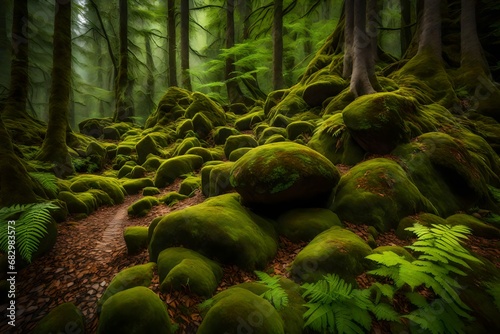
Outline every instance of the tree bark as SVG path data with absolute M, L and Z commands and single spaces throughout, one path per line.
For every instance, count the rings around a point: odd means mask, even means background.
M 189 62 L 189 17 L 190 19 L 189 10 L 189 0 L 181 0 L 180 13 L 181 11 L 181 62 L 182 80 L 182 84 L 183 88 L 191 91 L 192 89 L 191 80 L 189 72 L 190 65 Z
M 489 77 L 490 77 L 490 73 L 489 68 L 482 52 L 482 47 L 478 37 L 476 19 L 475 0 L 461 0 L 461 66 L 462 70 L 474 70 L 479 76 L 481 73 Z
M 118 72 L 115 81 L 115 112 L 113 118 L 114 122 L 124 122 L 131 121 L 131 117 L 134 116 L 134 113 L 130 95 L 128 94 L 129 90 L 128 61 L 128 0 L 119 0 L 119 10 L 120 14 L 119 25 L 119 57 Z
M 54 172 L 57 177 L 65 177 L 74 173 L 74 171 L 68 151 L 66 143 L 66 138 L 68 127 L 68 121 L 70 101 L 71 83 L 71 64 L 72 60 L 71 47 L 71 0 L 62 5 L 56 0 L 56 12 L 54 22 L 53 54 L 52 80 L 49 101 L 49 119 L 46 135 L 40 151 L 37 156 L 38 160 L 55 163 Z
M 176 51 L 176 41 L 176 32 L 175 9 L 175 4 L 174 0 L 167 0 L 167 16 L 168 24 L 167 28 L 168 32 L 168 55 L 169 77 L 169 86 L 178 86 L 177 78 Z
M 148 115 L 153 112 L 154 107 L 155 95 L 155 83 L 154 74 L 156 70 L 152 53 L 151 43 L 149 34 L 144 34 L 145 41 L 146 59 L 146 63 L 148 70 L 146 81 L 145 104 L 142 109 L 145 109 L 146 115 Z
M 419 46 L 417 54 L 421 54 L 423 51 L 440 59 L 442 58 L 441 31 L 441 17 L 440 6 L 441 0 L 424 0 L 424 10 L 422 20 Z
M 273 30 L 272 34 L 273 38 L 273 89 L 276 90 L 283 88 L 284 84 L 283 75 L 283 0 L 275 0 L 274 3 Z
M 10 71 L 11 55 L 10 40 L 8 36 L 7 29 L 7 8 L 8 10 L 7 0 L 0 0 L 0 8 L 6 9 L 0 13 L 0 64 L 3 64 L 3 69 L 0 73 L 0 95 L 3 95 L 5 89 L 8 89 L 9 83 L 9 75 Z
M 412 40 L 412 32 L 411 27 L 408 26 L 411 24 L 411 0 L 400 0 L 401 14 L 401 20 L 400 22 L 402 29 L 400 32 L 401 56 L 405 54 Z
M 226 87 L 229 101 L 233 103 L 239 100 L 242 94 L 237 81 L 234 80 L 235 75 L 234 72 L 235 71 L 234 60 L 232 56 L 227 56 L 225 63 L 225 73 Z M 226 30 L 226 49 L 229 49 L 233 47 L 235 42 L 234 15 L 234 0 L 227 0 L 226 17 L 226 21 L 227 25 Z
M 346 79 L 350 78 L 352 74 L 353 68 L 353 54 L 354 32 L 354 0 L 346 0 L 344 5 L 345 11 L 345 19 L 344 40 L 345 38 L 344 47 L 343 76 Z

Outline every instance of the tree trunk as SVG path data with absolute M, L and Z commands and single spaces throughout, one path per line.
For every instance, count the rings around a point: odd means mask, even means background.
M 71 64 L 72 60 L 71 47 L 71 2 L 69 1 L 64 4 L 60 4 L 56 0 L 56 11 L 54 23 L 53 52 L 53 61 L 51 90 L 49 100 L 49 119 L 46 135 L 40 151 L 37 156 L 38 160 L 55 163 L 54 172 L 57 177 L 65 177 L 74 173 L 74 171 L 68 151 L 66 143 L 66 133 L 68 129 L 68 121 L 70 101 L 71 81 Z
M 167 0 L 167 8 L 168 24 L 167 28 L 168 32 L 168 55 L 169 77 L 169 86 L 178 86 L 177 79 L 176 56 L 176 32 L 175 9 L 175 4 L 174 0 Z
M 366 29 L 366 33 L 370 43 L 369 50 L 369 54 L 366 58 L 367 64 L 367 70 L 369 79 L 371 84 L 375 91 L 381 91 L 382 89 L 379 83 L 375 73 L 375 65 L 378 58 L 378 32 L 379 22 L 377 21 L 379 17 L 379 9 L 377 4 L 377 0 L 367 0 L 367 18 L 368 20 Z
M 369 73 L 374 70 L 369 66 L 372 56 L 372 39 L 366 34 L 366 0 L 354 0 L 354 32 L 353 55 L 353 68 L 350 85 L 350 91 L 357 97 L 369 94 L 376 92 L 372 85 L 370 78 L 375 73 Z
M 461 67 L 463 71 L 473 70 L 478 75 L 483 74 L 490 78 L 489 68 L 482 52 L 482 47 L 477 32 L 475 4 L 475 0 L 462 0 L 461 3 Z
M 344 36 L 345 40 L 344 49 L 343 74 L 342 74 L 345 79 L 347 79 L 351 77 L 353 69 L 353 54 L 354 32 L 354 0 L 346 0 L 344 5 L 345 11 L 345 23 Z
M 283 88 L 284 84 L 283 75 L 283 0 L 274 0 L 274 13 L 272 33 L 273 39 L 273 89 L 276 90 Z
M 4 94 L 4 90 L 8 89 L 9 83 L 9 78 L 11 58 L 11 54 L 10 41 L 8 37 L 7 28 L 7 8 L 8 10 L 7 0 L 0 0 L 0 8 L 5 8 L 0 14 L 0 63 L 4 67 L 0 73 L 0 96 Z
M 180 13 L 181 11 L 181 62 L 182 80 L 182 84 L 183 88 L 191 91 L 192 89 L 191 80 L 189 72 L 190 65 L 189 62 L 189 48 L 190 50 L 189 41 L 189 20 L 190 16 L 189 11 L 189 0 L 181 0 Z
M 422 20 L 419 46 L 417 54 L 421 54 L 423 52 L 427 52 L 438 59 L 442 59 L 441 30 L 441 23 L 440 0 L 424 0 L 424 10 Z
M 227 56 L 225 63 L 225 75 L 226 85 L 228 96 L 229 101 L 233 103 L 239 100 L 242 94 L 237 81 L 234 80 L 235 75 L 234 73 L 235 69 L 233 56 Z M 226 49 L 229 49 L 233 47 L 235 42 L 234 15 L 234 0 L 227 0 L 226 17 L 227 21 L 226 34 Z
M 411 0 L 400 0 L 401 12 L 401 22 L 400 22 L 402 29 L 400 32 L 401 56 L 405 54 L 412 40 L 412 32 L 411 27 L 408 26 L 411 24 Z
M 129 82 L 128 69 L 128 0 L 119 0 L 119 10 L 120 16 L 119 23 L 119 57 L 118 72 L 115 81 L 115 111 L 113 119 L 114 122 L 123 122 L 132 121 L 131 117 L 134 116 L 133 106 L 131 100 L 131 95 L 128 94 L 130 81 Z
M 145 117 L 152 113 L 154 108 L 155 94 L 155 84 L 154 73 L 156 72 L 152 52 L 151 46 L 150 35 L 146 34 L 144 35 L 145 41 L 146 59 L 146 63 L 148 70 L 146 82 L 146 87 L 145 96 L 146 102 L 143 108 L 145 112 Z

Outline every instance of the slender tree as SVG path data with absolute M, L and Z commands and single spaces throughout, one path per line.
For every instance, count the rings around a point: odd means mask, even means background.
M 128 0 L 119 0 L 119 55 L 118 72 L 115 81 L 115 112 L 113 118 L 114 122 L 131 121 L 130 117 L 135 116 L 131 99 L 129 74 L 128 57 Z
M 347 0 L 344 7 L 345 13 L 345 23 L 344 36 L 345 40 L 344 45 L 344 50 L 343 73 L 343 77 L 347 79 L 351 77 L 353 68 L 353 55 L 354 33 L 354 1 Z
M 400 0 L 401 14 L 401 26 L 402 28 L 400 32 L 401 55 L 405 54 L 411 42 L 412 38 L 412 31 L 410 26 L 411 22 L 411 0 Z
M 167 0 L 167 21 L 168 39 L 168 55 L 169 77 L 169 86 L 178 86 L 177 77 L 176 46 L 176 35 L 175 4 L 174 0 Z
M 10 70 L 11 54 L 10 41 L 8 36 L 7 27 L 7 10 L 0 11 L 0 64 L 4 64 L 4 69 L 0 73 L 0 94 L 4 95 L 3 94 L 3 90 L 8 87 L 9 81 L 9 77 L 8 77 Z M 0 0 L 0 7 L 6 9 L 7 9 L 7 0 Z
M 237 101 L 242 97 L 242 93 L 236 80 L 234 80 L 235 74 L 235 69 L 234 60 L 233 56 L 229 55 L 225 61 L 225 73 L 226 87 L 228 95 L 229 100 L 232 104 Z M 226 15 L 226 49 L 229 49 L 233 47 L 235 43 L 234 11 L 234 0 L 227 0 Z
M 181 0 L 180 12 L 181 14 L 181 60 L 182 82 L 182 87 L 188 90 L 192 90 L 191 78 L 189 73 L 190 65 L 189 57 L 190 53 L 189 34 L 190 16 L 189 11 L 189 0 Z
M 421 30 L 418 50 L 417 54 L 427 53 L 437 59 L 441 59 L 442 48 L 441 35 L 441 13 L 440 8 L 441 0 L 424 0 L 424 9 L 421 26 Z
M 43 161 L 51 162 L 55 164 L 54 171 L 57 177 L 64 177 L 74 173 L 74 171 L 68 151 L 66 142 L 68 127 L 68 121 L 70 101 L 71 83 L 71 63 L 72 59 L 71 52 L 71 1 L 61 2 L 56 0 L 56 12 L 54 22 L 53 49 L 53 59 L 51 88 L 49 100 L 49 118 L 47 132 L 41 148 L 36 158 Z
M 283 73 L 283 0 L 275 0 L 274 3 L 273 28 L 272 27 L 273 45 L 273 89 L 276 90 L 283 88 L 284 84 Z
M 482 74 L 490 78 L 489 68 L 483 54 L 481 44 L 477 33 L 476 14 L 476 5 L 475 0 L 461 0 L 461 70 L 466 71 L 473 70 L 478 75 Z

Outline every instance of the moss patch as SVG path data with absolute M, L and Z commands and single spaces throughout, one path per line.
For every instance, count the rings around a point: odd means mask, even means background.
M 226 141 L 224 147 L 224 153 L 227 159 L 230 156 L 231 152 L 237 149 L 245 147 L 249 147 L 251 148 L 259 146 L 257 142 L 252 136 L 248 135 L 232 135 L 234 136 L 229 136 Z
M 123 187 L 129 195 L 140 193 L 144 188 L 149 187 L 153 187 L 154 185 L 153 181 L 151 179 L 147 178 L 138 178 L 140 179 L 129 180 L 125 180 L 122 184 Z
M 283 235 L 293 242 L 306 241 L 312 240 L 318 234 L 334 226 L 343 226 L 337 215 L 328 209 L 314 208 L 306 208 L 304 209 L 293 209 L 281 215 L 277 221 L 277 229 L 279 234 Z
M 72 303 L 63 303 L 50 311 L 36 326 L 32 333 L 37 334 L 61 333 L 65 333 L 69 332 L 74 333 L 85 333 L 85 320 L 83 315 L 79 309 Z
M 193 195 L 195 191 L 201 187 L 201 178 L 199 177 L 190 176 L 183 180 L 181 184 L 178 192 L 182 195 L 189 196 Z
M 475 217 L 465 214 L 456 214 L 446 218 L 446 224 L 453 225 L 463 225 L 468 227 L 472 229 L 472 234 L 476 236 L 481 237 L 488 239 L 500 239 L 500 231 L 499 229 L 484 222 Z
M 124 188 L 121 186 L 120 182 L 113 178 L 95 175 L 82 175 L 72 179 L 72 182 L 70 187 L 71 191 L 76 192 L 84 192 L 90 189 L 98 189 L 102 190 L 108 194 L 113 200 L 114 204 L 118 204 L 123 203 L 126 192 Z
M 184 174 L 190 173 L 197 169 L 201 168 L 203 163 L 203 159 L 199 156 L 195 155 L 184 155 L 182 156 L 176 157 L 168 159 L 164 162 L 161 165 L 158 169 L 155 177 L 154 184 L 156 187 L 161 188 L 166 186 L 170 184 L 178 177 Z
M 128 207 L 127 211 L 129 216 L 144 216 L 150 211 L 152 207 L 157 205 L 160 203 L 159 202 L 158 198 L 151 196 L 146 196 L 133 203 L 133 204 Z
M 148 234 L 148 227 L 140 226 L 130 226 L 125 228 L 123 233 L 125 242 L 127 249 L 127 254 L 137 254 L 142 250 L 147 248 Z

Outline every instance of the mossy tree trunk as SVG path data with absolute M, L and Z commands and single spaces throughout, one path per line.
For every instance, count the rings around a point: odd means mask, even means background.
M 182 86 L 186 89 L 191 91 L 192 87 L 191 80 L 189 72 L 190 64 L 189 57 L 190 53 L 189 34 L 189 29 L 190 21 L 189 23 L 190 15 L 189 0 L 180 0 L 181 26 L 181 62 L 182 82 Z
M 275 0 L 274 3 L 273 26 L 272 28 L 273 48 L 273 89 L 276 90 L 283 88 L 284 84 L 283 75 L 283 0 Z
M 154 74 L 156 71 L 152 52 L 151 43 L 151 34 L 144 34 L 146 55 L 146 64 L 148 69 L 146 81 L 145 104 L 143 107 L 144 110 L 143 115 L 147 117 L 151 113 L 152 113 L 154 108 L 155 94 L 155 81 Z
M 232 56 L 228 56 L 225 61 L 225 73 L 226 87 L 229 101 L 233 103 L 239 100 L 242 95 L 242 93 L 239 87 L 238 82 L 234 79 L 235 75 L 235 70 L 234 59 Z M 233 47 L 235 43 L 234 11 L 234 0 L 227 0 L 226 17 L 226 49 L 229 49 Z
M 42 161 L 51 162 L 55 164 L 54 169 L 56 176 L 63 177 L 74 173 L 74 169 L 67 148 L 66 142 L 68 127 L 68 121 L 70 102 L 71 80 L 71 63 L 72 59 L 71 48 L 71 1 L 61 4 L 56 0 L 56 11 L 54 23 L 52 80 L 49 101 L 49 118 L 47 132 L 41 149 L 36 158 Z
M 353 54 L 354 32 L 354 1 L 345 1 L 344 9 L 345 11 L 345 18 L 344 41 L 344 51 L 343 72 L 343 76 L 346 80 L 351 77 L 353 68 Z
M 410 26 L 411 22 L 411 0 L 400 0 L 401 14 L 401 26 L 402 28 L 400 32 L 401 55 L 404 55 L 409 47 L 412 39 L 412 31 Z
M 461 70 L 466 72 L 470 71 L 474 71 L 476 75 L 490 76 L 489 68 L 483 54 L 477 31 L 476 18 L 476 4 L 475 0 L 461 0 Z
M 0 0 L 0 8 L 4 8 L 4 10 L 0 12 L 0 64 L 3 64 L 3 71 L 0 72 L 0 94 L 4 95 L 3 94 L 3 89 L 8 88 L 9 82 L 9 76 L 10 70 L 11 54 L 10 41 L 8 37 L 7 26 L 7 11 L 8 7 L 7 0 Z
M 0 119 L 0 148 L 0 207 L 7 207 L 16 204 L 24 204 L 36 202 L 36 196 L 33 190 L 33 185 L 28 173 L 19 158 L 15 155 L 11 139 L 7 131 L 1 118 Z
M 175 9 L 175 4 L 174 0 L 167 0 L 167 16 L 168 46 L 168 55 L 169 77 L 169 86 L 178 86 L 177 77 L 176 46 L 176 32 Z
M 115 82 L 115 110 L 113 118 L 114 122 L 132 121 L 131 119 L 134 115 L 134 111 L 130 94 L 128 94 L 130 90 L 130 82 L 128 72 L 128 0 L 119 0 L 119 59 L 118 70 Z
M 441 0 L 424 0 L 424 9 L 421 26 L 421 30 L 418 50 L 417 55 L 420 54 L 425 53 L 437 59 L 442 59 L 441 23 L 441 12 L 440 8 Z

